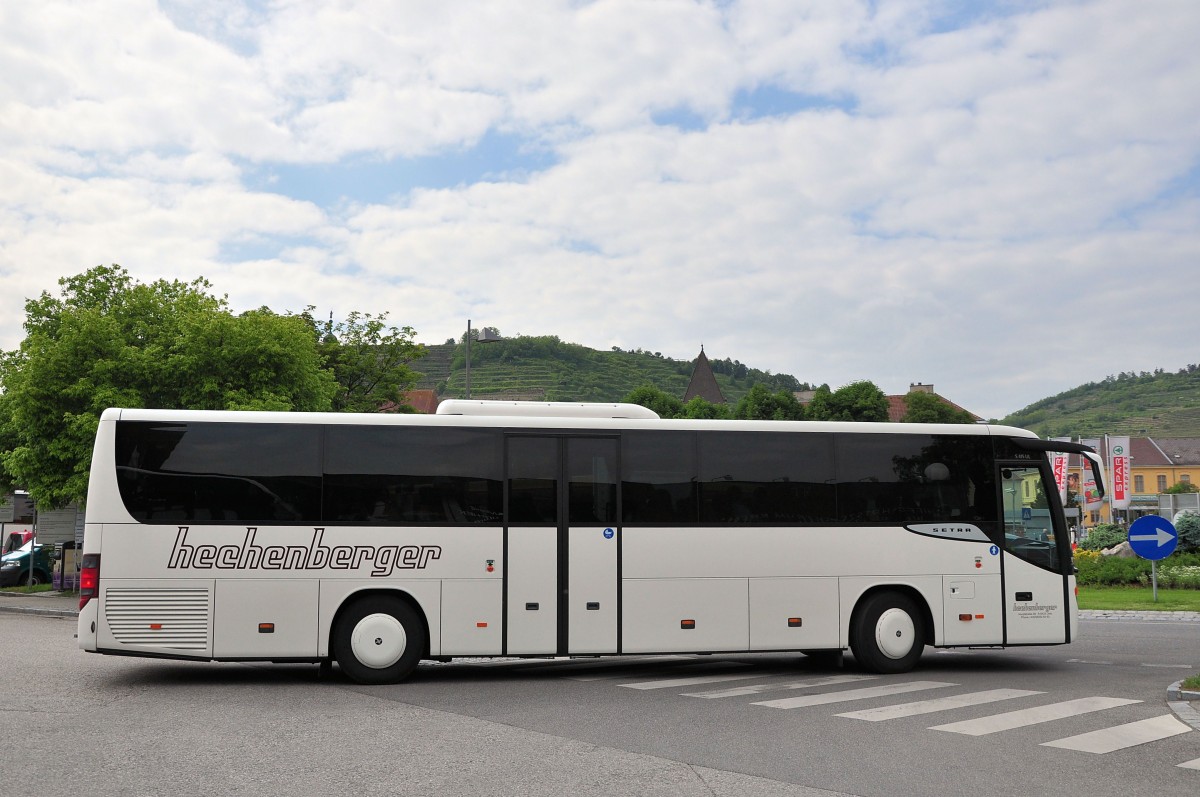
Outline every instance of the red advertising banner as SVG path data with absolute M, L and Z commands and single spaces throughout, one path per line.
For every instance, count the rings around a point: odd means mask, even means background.
M 1050 456 L 1054 477 L 1059 493 L 1061 503 L 1065 505 L 1067 500 L 1068 486 L 1068 477 L 1069 455 L 1065 453 L 1052 453 Z M 1066 441 L 1070 442 L 1069 438 L 1051 438 L 1059 442 Z
M 1081 500 L 1087 511 L 1097 511 L 1102 503 L 1102 498 L 1087 459 L 1081 456 L 1082 478 L 1082 495 Z M 1101 451 L 1100 439 L 1081 439 L 1081 443 L 1097 451 Z
M 1109 437 L 1112 508 L 1117 509 L 1127 509 L 1130 504 L 1130 474 L 1129 437 Z

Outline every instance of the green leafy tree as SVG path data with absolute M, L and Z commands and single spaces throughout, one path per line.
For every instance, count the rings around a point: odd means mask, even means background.
M 276 315 L 265 309 L 234 316 L 223 298 L 214 297 L 206 280 L 136 283 L 122 267 L 104 265 L 60 281 L 60 296 L 45 293 L 26 302 L 25 338 L 17 350 L 4 353 L 0 361 L 0 470 L 6 482 L 26 487 L 39 507 L 49 508 L 85 498 L 92 445 L 100 414 L 108 407 L 226 409 L 329 410 L 334 379 L 323 367 L 308 326 L 300 318 Z
M 690 419 L 710 420 L 715 419 L 731 419 L 731 414 L 727 405 L 713 403 L 697 395 L 683 405 L 681 413 L 678 417 Z
M 683 410 L 683 403 L 677 398 L 651 385 L 643 385 L 630 392 L 622 401 L 626 403 L 631 403 L 646 407 L 656 412 L 661 418 L 676 418 L 681 417 Z
M 875 385 L 868 381 L 856 381 L 831 392 L 826 384 L 815 390 L 814 396 L 807 408 L 807 417 L 811 420 L 869 422 L 886 422 L 888 418 L 888 403 L 886 395 Z
M 416 383 L 420 376 L 411 365 L 427 353 L 424 346 L 414 341 L 416 331 L 411 327 L 387 326 L 387 312 L 375 315 L 352 311 L 343 322 L 334 322 L 331 316 L 328 322 L 319 326 L 313 322 L 310 314 L 313 308 L 309 307 L 302 316 L 313 328 L 319 339 L 319 347 L 325 366 L 332 371 L 337 387 L 332 403 L 333 410 L 340 412 L 379 412 L 385 409 L 412 410 L 405 402 L 404 393 Z
M 757 420 L 802 420 L 806 417 L 804 408 L 791 392 L 782 390 L 772 393 L 766 385 L 760 383 L 753 386 L 749 391 L 737 404 L 733 414 L 735 418 Z
M 1181 481 L 1171 486 L 1164 491 L 1165 494 L 1177 494 L 1194 493 L 1200 491 L 1200 488 L 1194 483 Z
M 934 394 L 918 391 L 912 391 L 905 396 L 906 412 L 901 422 L 920 423 L 950 423 L 965 424 L 974 422 L 973 416 L 968 412 L 950 405 Z

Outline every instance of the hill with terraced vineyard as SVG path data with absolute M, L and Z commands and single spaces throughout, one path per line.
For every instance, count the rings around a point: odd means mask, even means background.
M 1003 423 L 1029 429 L 1043 436 L 1094 436 L 1106 433 L 1161 437 L 1200 437 L 1200 365 L 1190 365 L 1171 374 L 1160 369 L 1152 373 L 1123 373 L 1081 386 L 1035 403 L 1003 419 Z
M 619 350 L 601 351 L 562 341 L 554 336 L 510 338 L 488 343 L 471 344 L 471 397 L 514 400 L 618 402 L 635 389 L 647 384 L 682 397 L 693 371 L 694 361 L 673 359 L 656 352 Z M 415 388 L 433 390 L 445 398 L 462 398 L 466 391 L 466 351 L 461 342 L 427 346 L 427 355 L 411 366 L 422 375 Z M 728 403 L 734 404 L 756 384 L 764 384 L 772 390 L 800 391 L 813 388 L 788 374 L 773 374 L 728 358 L 709 360 L 718 384 Z

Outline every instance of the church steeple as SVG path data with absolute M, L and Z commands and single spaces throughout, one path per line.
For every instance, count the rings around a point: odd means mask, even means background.
M 688 386 L 683 398 L 684 404 L 695 397 L 700 397 L 714 404 L 725 404 L 726 400 L 721 391 L 702 345 L 700 355 L 696 358 L 694 369 Z

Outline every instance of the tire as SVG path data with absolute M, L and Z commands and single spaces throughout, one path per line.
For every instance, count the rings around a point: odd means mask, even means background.
M 870 672 L 889 674 L 909 672 L 923 654 L 925 632 L 923 616 L 916 602 L 906 595 L 888 591 L 874 594 L 865 599 L 855 614 L 850 641 L 853 653 L 861 668 Z
M 21 577 L 19 583 L 25 586 L 34 586 L 46 583 L 46 580 L 44 574 L 38 571 L 34 571 L 32 574 L 26 573 Z
M 384 596 L 371 596 L 354 601 L 338 619 L 333 632 L 333 654 L 343 672 L 356 683 L 372 685 L 397 683 L 410 675 L 417 666 L 427 646 L 427 633 L 419 615 L 410 605 L 398 599 Z

